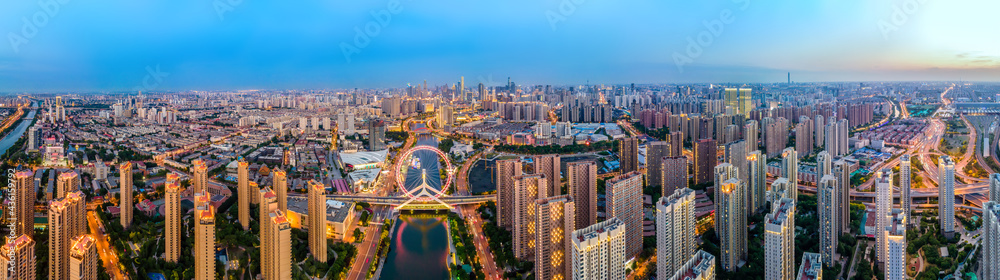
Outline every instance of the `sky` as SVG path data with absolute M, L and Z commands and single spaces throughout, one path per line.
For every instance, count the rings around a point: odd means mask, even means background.
M 795 82 L 957 80 L 1000 81 L 1000 16 L 1000 0 L 821 0 L 799 1 L 716 0 L 696 1 L 660 0 L 491 0 L 253 1 L 231 0 L 120 1 L 41 0 L 37 1 L 6 1 L 0 9 L 0 32 L 6 40 L 0 42 L 0 92 L 111 91 L 384 88 L 423 83 L 438 85 L 457 83 L 464 75 L 466 84 L 501 85 L 509 77 L 518 84 L 575 84 L 784 82 L 788 72 Z

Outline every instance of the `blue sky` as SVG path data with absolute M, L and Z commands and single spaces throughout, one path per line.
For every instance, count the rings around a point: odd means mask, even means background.
M 854 0 L 774 1 L 738 0 L 714 1 L 620 1 L 594 0 L 288 1 L 183 0 L 173 1 L 46 0 L 34 1 L 8 1 L 0 11 L 0 31 L 6 40 L 0 43 L 0 92 L 41 91 L 236 89 L 299 89 L 403 86 L 428 80 L 429 85 L 453 83 L 465 75 L 467 84 L 505 82 L 508 75 L 520 84 L 540 84 L 714 82 L 781 82 L 790 71 L 794 81 L 951 80 L 1000 80 L 1000 34 L 993 29 L 1000 24 L 1000 2 L 985 0 L 898 0 L 876 1 Z M 364 46 L 355 44 L 356 30 L 376 31 Z M 349 62 L 341 48 L 346 44 L 355 47 Z M 372 14 L 391 15 L 391 19 L 381 21 Z

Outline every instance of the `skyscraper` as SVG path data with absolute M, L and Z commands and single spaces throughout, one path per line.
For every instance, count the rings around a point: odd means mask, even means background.
M 788 179 L 791 185 L 790 187 L 786 192 L 786 196 L 796 201 L 798 192 L 797 188 L 798 176 L 798 156 L 796 150 L 793 148 L 786 148 L 782 153 L 782 176 Z
M 174 181 L 165 183 L 165 222 L 164 226 L 165 230 L 164 240 L 165 244 L 165 261 L 175 263 L 179 260 L 181 249 L 180 238 L 181 240 L 181 213 L 180 196 L 181 188 L 179 182 Z
M 14 174 L 14 184 L 13 188 L 15 197 L 12 202 L 15 203 L 12 216 L 15 218 L 13 231 L 15 236 L 27 235 L 30 239 L 34 233 L 34 214 L 36 195 L 33 173 L 30 168 Z
M 52 201 L 49 205 L 48 217 L 49 239 L 49 254 L 48 258 L 50 279 L 69 279 L 69 254 L 72 241 L 76 236 L 87 233 L 84 227 L 85 217 L 85 203 L 82 192 L 74 192 L 66 194 L 66 197 Z
M 133 183 L 132 178 L 132 162 L 126 161 L 119 165 L 119 181 L 120 185 L 119 192 L 120 221 L 123 228 L 127 229 L 130 227 L 132 220 L 133 207 L 134 207 L 132 191 Z
M 378 119 L 369 121 L 369 150 L 374 151 L 379 151 L 385 149 L 385 134 L 386 130 L 384 121 Z
M 570 278 L 572 274 L 572 256 L 570 252 L 572 247 L 572 234 L 576 229 L 574 203 L 569 195 L 562 195 L 538 199 L 535 203 L 537 207 L 535 221 L 536 228 L 535 241 L 535 279 L 541 280 Z
M 718 187 L 719 191 L 715 197 L 716 201 L 715 224 L 718 237 L 720 241 L 721 262 L 722 268 L 728 271 L 735 271 L 740 261 L 744 260 L 747 250 L 747 234 L 746 217 L 743 194 L 745 189 L 744 184 L 734 177 L 725 181 Z
M 694 184 L 700 184 L 713 181 L 713 169 L 716 165 L 717 160 L 716 141 L 712 139 L 700 139 L 695 144 L 694 149 Z
M 674 272 L 667 280 L 711 280 L 716 279 L 715 256 L 714 256 L 707 252 L 699 250 L 698 252 L 691 256 L 689 260 L 682 266 L 682 268 Z
M 35 249 L 36 243 L 29 235 L 21 234 L 16 239 L 10 240 L 0 248 L 0 276 L 0 280 L 36 280 L 36 262 Z M 11 258 L 10 258 L 13 252 L 13 263 Z
M 283 211 L 275 210 L 268 213 L 262 223 L 261 231 L 266 230 L 266 238 L 262 238 L 261 243 L 261 272 L 265 279 L 291 279 L 291 262 L 292 258 L 291 251 L 291 226 Z
M 907 279 L 907 246 L 906 229 L 908 222 L 905 220 L 909 217 L 901 209 L 897 209 L 893 213 L 887 216 L 889 222 L 886 228 L 879 232 L 884 237 L 885 243 L 884 245 L 886 258 L 884 262 L 883 270 L 885 274 L 885 279 L 890 280 L 903 280 Z
M 80 185 L 81 181 L 78 173 L 72 170 L 71 170 L 60 173 L 57 180 L 57 198 L 61 198 L 65 197 L 68 193 L 77 191 L 80 189 Z
M 639 140 L 635 137 L 628 138 L 624 138 L 618 141 L 620 157 L 621 174 L 623 174 L 639 170 L 639 163 L 638 159 L 639 147 Z
M 194 194 L 195 210 L 194 216 L 195 228 L 194 258 L 195 268 L 195 279 L 215 279 L 216 275 L 215 242 L 215 209 L 211 203 L 210 194 L 202 192 Z
M 682 155 L 679 156 L 662 158 L 662 167 L 660 172 L 653 172 L 656 173 L 660 173 L 662 178 L 661 196 L 668 196 L 674 193 L 675 190 L 686 188 L 688 187 L 688 158 Z
M 207 175 L 207 169 L 206 165 L 204 161 L 200 159 L 196 159 L 191 162 L 192 164 L 192 180 L 193 193 L 203 192 L 207 191 L 207 186 L 208 182 Z
M 983 211 L 982 242 L 982 257 L 980 265 L 981 270 L 978 276 L 983 279 L 1000 279 L 1000 202 L 994 201 L 988 201 L 984 203 Z
M 765 279 L 772 280 L 776 280 L 793 279 L 795 271 L 795 219 L 796 203 L 793 199 L 787 198 L 783 198 L 774 205 L 772 210 L 765 218 L 764 224 L 765 228 Z
M 616 280 L 626 279 L 625 232 L 625 224 L 617 218 L 611 218 L 599 223 L 574 231 L 572 237 L 572 252 L 571 250 L 573 276 L 566 278 L 576 280 L 593 279 Z
M 586 161 L 582 162 L 571 162 L 567 164 L 567 172 L 568 190 L 575 204 L 576 211 L 575 215 L 577 228 L 580 228 L 589 226 L 597 222 L 597 186 L 596 182 L 597 176 L 597 167 L 595 162 L 591 161 Z
M 696 243 L 695 200 L 695 192 L 688 188 L 678 189 L 678 190 L 668 197 L 662 197 L 656 204 L 656 212 L 657 270 L 657 275 L 670 275 L 674 272 L 680 270 L 687 261 L 694 253 L 697 247 Z
M 839 196 L 840 192 L 836 178 L 832 175 L 824 175 L 817 186 L 817 198 L 819 221 L 819 250 L 824 263 L 830 265 L 834 264 L 835 256 L 838 244 L 838 238 L 841 233 L 838 225 L 840 221 L 839 216 L 840 214 L 838 205 L 841 201 Z
M 850 167 L 849 163 L 841 159 L 833 163 L 833 174 L 837 182 L 840 195 L 840 202 L 838 205 L 838 209 L 840 222 L 838 225 L 840 232 L 845 233 L 849 233 L 850 231 L 849 225 L 850 225 L 850 181 Z
M 737 169 L 731 164 L 727 163 L 723 163 L 715 166 L 714 171 L 714 183 L 713 185 L 716 189 L 716 196 L 717 198 L 720 191 L 721 185 L 726 181 L 730 179 L 734 178 L 738 179 L 737 175 Z
M 749 182 L 747 182 L 748 192 L 747 213 L 750 214 L 763 210 L 767 201 L 765 194 L 767 188 L 766 183 L 766 161 L 767 163 L 766 155 L 759 150 L 753 150 L 748 157 L 749 175 Z
M 900 205 L 903 213 L 906 217 L 904 221 L 909 222 L 909 215 L 912 210 L 911 208 L 912 200 L 910 192 L 911 192 L 911 162 L 909 154 L 904 154 L 899 158 L 900 162 L 899 191 L 900 189 Z
M 849 144 L 848 146 L 849 130 L 850 126 L 849 125 L 847 119 L 842 119 L 837 122 L 837 137 L 838 151 L 840 156 L 847 155 L 850 151 Z
M 669 147 L 668 156 L 672 157 L 683 156 L 683 152 L 684 148 L 683 145 L 683 141 L 684 137 L 683 132 L 679 131 L 673 131 L 667 135 L 667 140 Z
M 606 182 L 606 188 L 607 192 L 606 201 L 606 210 L 608 218 L 616 217 L 625 223 L 626 233 L 626 259 L 630 259 L 640 253 L 642 249 L 642 184 L 643 186 L 642 174 L 638 172 L 629 172 L 615 177 Z
M 251 200 L 251 195 L 255 195 L 250 191 L 249 180 L 249 173 L 248 168 L 249 164 L 240 156 L 238 163 L 238 198 L 238 218 L 244 230 L 249 230 L 249 224 L 250 220 L 249 215 L 249 207 Z
M 947 238 L 951 238 L 954 233 L 954 198 L 955 176 L 955 164 L 949 155 L 940 156 L 938 169 L 939 175 L 939 187 L 938 206 L 940 227 L 943 235 Z
M 662 141 L 653 141 L 647 143 L 646 159 L 647 179 L 647 185 L 652 186 L 663 186 L 664 182 L 662 171 L 664 167 L 663 158 L 669 156 L 669 150 L 670 146 L 668 142 Z
M 547 179 L 541 174 L 527 174 L 518 176 L 514 178 L 513 228 L 514 252 L 515 257 L 525 260 L 533 259 L 533 255 L 535 251 L 536 217 L 537 206 L 536 200 L 548 197 Z
M 875 179 L 876 195 L 875 199 L 876 205 L 876 250 L 879 262 L 885 262 L 885 243 L 885 236 L 883 232 L 889 225 L 889 220 L 892 209 L 893 195 L 892 170 L 889 168 L 885 168 L 879 173 Z
M 561 176 L 560 172 L 561 168 L 560 159 L 560 155 L 555 154 L 551 155 L 534 156 L 534 174 L 544 174 L 547 180 L 547 186 L 549 189 L 547 192 L 549 196 L 557 196 L 561 194 Z
M 325 187 L 321 182 L 313 180 L 308 181 L 308 231 L 310 252 L 316 260 L 323 262 L 327 262 L 327 237 L 326 218 L 327 214 L 326 207 Z
M 272 171 L 272 185 L 273 189 L 276 193 L 277 197 L 278 208 L 281 210 L 282 214 L 287 213 L 287 192 L 288 188 L 287 183 L 287 176 L 285 171 L 277 168 Z
M 496 162 L 497 202 L 497 210 L 498 226 L 508 228 L 513 227 L 514 207 L 515 183 L 515 178 L 522 175 L 522 162 L 518 159 L 509 159 L 505 160 L 499 160 Z

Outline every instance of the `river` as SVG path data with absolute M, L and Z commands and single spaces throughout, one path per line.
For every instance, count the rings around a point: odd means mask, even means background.
M 26 117 L 22 117 L 22 119 L 18 126 L 5 137 L 0 141 L 0 154 L 6 153 L 6 151 L 14 145 L 24 134 L 27 128 L 31 125 L 32 121 L 31 121 L 35 116 L 37 110 L 33 110 L 28 113 Z
M 396 222 L 397 227 L 392 238 L 391 250 L 387 256 L 380 278 L 392 280 L 397 279 L 419 280 L 426 279 L 448 279 L 449 275 L 447 266 L 448 244 L 448 232 L 445 226 L 447 220 L 445 215 L 423 214 L 402 214 Z M 437 154 L 430 151 L 416 151 L 413 156 L 420 159 L 420 168 L 428 173 L 427 184 L 436 189 L 441 189 L 440 168 Z M 405 184 L 409 190 L 417 187 L 422 183 L 420 170 L 408 169 Z M 416 145 L 421 145 L 437 147 L 438 141 L 435 136 L 425 135 L 418 139 Z M 418 123 L 415 128 L 423 125 Z

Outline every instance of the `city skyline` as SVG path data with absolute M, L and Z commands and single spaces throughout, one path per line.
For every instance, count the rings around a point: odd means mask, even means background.
M 562 1 L 419 3 L 405 1 L 346 3 L 250 3 L 221 1 L 192 3 L 70 4 L 13 3 L 0 14 L 0 31 L 6 31 L 7 42 L 0 44 L 0 87 L 6 92 L 105 91 L 382 88 L 397 87 L 426 80 L 435 85 L 456 83 L 461 75 L 468 78 L 467 85 L 501 86 L 506 76 L 527 84 L 769 83 L 790 80 L 797 82 L 884 81 L 998 81 L 1000 58 L 989 35 L 990 27 L 1000 25 L 989 13 L 1000 5 L 989 1 L 946 2 L 894 1 L 873 3 L 861 1 L 827 1 L 799 3 L 767 3 L 738 0 L 709 3 L 619 3 Z M 422 69 L 416 76 L 410 69 Z

